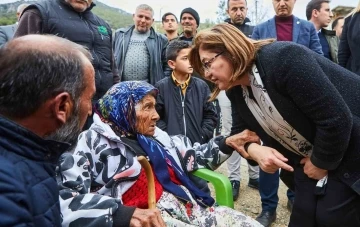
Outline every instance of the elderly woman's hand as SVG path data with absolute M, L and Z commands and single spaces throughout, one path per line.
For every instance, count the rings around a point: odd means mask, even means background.
M 260 138 L 258 137 L 256 133 L 246 129 L 240 133 L 230 136 L 227 138 L 226 139 L 226 143 L 227 145 L 232 147 L 233 148 L 243 157 L 247 159 L 251 158 L 247 152 L 245 151 L 244 146 L 246 143 L 251 142 L 260 144 Z
M 289 160 L 286 158 L 280 153 L 276 150 L 272 148 L 264 146 L 261 146 L 255 143 L 252 143 L 248 148 L 248 152 L 251 157 L 258 163 L 261 169 L 265 172 L 269 173 L 273 173 L 277 171 L 280 168 L 284 169 L 288 171 L 293 171 L 293 168 L 289 165 L 285 163 Z
M 162 218 L 159 210 L 157 209 L 142 209 L 136 208 L 130 221 L 130 227 L 154 227 L 152 226 L 161 227 L 166 227 L 166 225 Z

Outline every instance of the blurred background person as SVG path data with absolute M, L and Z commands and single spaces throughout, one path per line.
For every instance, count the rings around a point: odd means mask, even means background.
M 336 35 L 339 39 L 341 36 L 344 24 L 344 17 L 339 17 L 335 19 L 332 24 L 332 31 L 333 29 L 336 33 Z
M 333 14 L 330 8 L 329 0 L 311 0 L 307 5 L 306 10 L 306 14 L 307 20 L 314 24 L 315 28 L 318 32 L 318 35 L 324 56 L 333 62 L 338 63 L 338 57 L 337 59 L 338 50 L 338 46 L 339 40 L 337 36 L 335 31 L 329 30 L 326 29 L 332 20 Z
M 227 9 L 226 11 L 229 17 L 224 21 L 233 25 L 246 35 L 247 37 L 251 37 L 253 32 L 254 26 L 247 24 L 250 20 L 247 16 L 248 8 L 246 0 L 227 0 Z M 228 169 L 229 178 L 232 186 L 233 200 L 235 201 L 239 197 L 240 183 L 241 177 L 240 173 L 241 161 L 241 157 L 238 152 L 234 152 L 226 162 Z M 221 109 L 222 123 L 222 127 L 221 134 L 225 136 L 230 135 L 232 123 L 231 108 L 231 103 L 224 91 L 220 91 L 220 92 L 217 98 Z M 258 165 L 250 160 L 248 163 L 248 171 L 249 177 L 248 186 L 255 189 L 259 189 L 259 169 Z
M 340 65 L 357 74 L 360 75 L 360 29 L 360 0 L 355 8 L 345 19 L 343 31 L 340 40 L 338 57 Z
M 15 23 L 15 24 L 3 26 L 0 26 L 0 47 L 2 46 L 11 39 L 12 39 L 15 33 L 18 23 L 18 22 Z M 17 21 L 20 21 L 19 20 L 23 10 L 28 6 L 30 5 L 28 4 L 22 4 L 17 7 L 17 11 L 16 15 L 17 17 Z
M 173 13 L 169 12 L 167 13 L 165 13 L 162 17 L 162 24 L 163 28 L 165 31 L 165 35 L 168 39 L 170 41 L 178 37 L 178 20 L 176 16 Z

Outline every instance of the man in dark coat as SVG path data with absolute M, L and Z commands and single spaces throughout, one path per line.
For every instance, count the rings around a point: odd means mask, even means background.
M 17 37 L 29 34 L 51 34 L 65 38 L 76 43 L 87 47 L 92 55 L 92 62 L 95 72 L 96 93 L 92 102 L 94 102 L 101 98 L 113 84 L 119 82 L 119 78 L 114 60 L 112 49 L 112 30 L 104 20 L 92 13 L 92 9 L 95 5 L 92 0 L 83 1 L 71 0 L 48 0 L 34 3 L 25 9 L 20 19 L 18 27 L 14 37 Z M 90 126 L 91 122 L 85 123 Z
M 246 0 L 228 0 L 227 5 L 227 14 L 231 17 L 224 21 L 233 25 L 241 31 L 250 39 L 253 32 L 254 26 L 247 24 L 250 20 L 247 16 L 248 9 Z M 238 152 L 234 152 L 227 161 L 229 177 L 232 186 L 233 198 L 234 202 L 238 198 L 239 194 L 240 186 L 240 175 L 241 157 Z M 221 109 L 222 121 L 222 135 L 230 135 L 232 123 L 231 108 L 231 104 L 225 93 L 225 91 L 221 91 L 217 98 L 219 101 L 219 105 Z M 248 164 L 248 168 L 249 178 L 248 186 L 257 189 L 259 186 L 259 166 L 255 163 L 250 161 Z
M 91 114 L 91 99 L 95 92 L 94 71 L 90 61 L 91 57 L 90 53 L 81 46 L 61 38 L 36 35 L 30 35 L 12 40 L 0 49 L 0 82 L 1 86 L 0 95 L 0 180 L 1 184 L 0 201 L 0 226 L 59 226 L 61 222 L 57 183 L 55 179 L 55 168 L 60 154 L 69 148 L 69 143 L 74 143 L 86 120 L 87 115 Z

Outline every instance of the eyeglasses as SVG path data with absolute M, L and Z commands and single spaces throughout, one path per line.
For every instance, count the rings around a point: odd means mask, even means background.
M 219 53 L 214 56 L 214 57 L 207 61 L 203 63 L 203 67 L 205 71 L 209 71 L 212 63 L 214 62 L 216 58 L 222 54 L 224 53 L 222 52 Z

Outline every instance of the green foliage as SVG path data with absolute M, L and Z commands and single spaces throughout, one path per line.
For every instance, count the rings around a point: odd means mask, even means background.
M 223 0 L 220 0 L 218 6 L 218 8 L 216 12 L 217 16 L 217 23 L 223 23 L 226 18 L 228 18 L 227 11 L 226 13 L 227 7 L 227 1 Z
M 16 14 L 11 12 L 9 13 L 1 13 L 0 22 L 0 26 L 6 25 L 10 25 L 16 23 L 17 20 L 16 15 Z
M 112 29 L 116 30 L 116 29 L 129 26 L 133 24 L 132 15 L 123 11 L 122 10 L 110 7 L 98 1 L 95 6 L 92 10 L 92 12 L 103 19 L 109 24 Z

